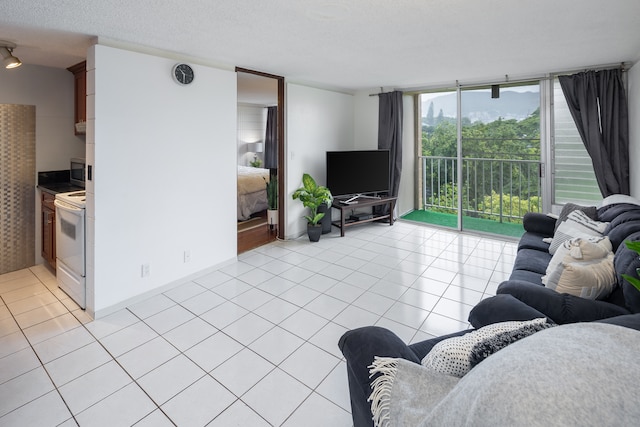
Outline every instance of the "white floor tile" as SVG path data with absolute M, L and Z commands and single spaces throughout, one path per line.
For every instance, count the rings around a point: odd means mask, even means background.
M 15 378 L 0 384 L 0 394 L 3 398 L 0 401 L 0 417 L 25 404 L 45 394 L 54 389 L 53 384 L 41 366 Z
M 334 318 L 332 321 L 348 329 L 354 329 L 365 326 L 374 324 L 379 319 L 380 315 L 372 313 L 366 310 L 353 306 L 349 306 Z
M 240 400 L 237 400 L 228 408 L 208 425 L 208 427 L 245 427 L 249 426 L 254 427 L 270 427 L 270 424 L 244 403 Z
M 314 274 L 300 283 L 304 286 L 314 290 L 318 292 L 323 293 L 337 284 L 339 281 L 334 278 L 329 277 L 323 274 Z
M 204 376 L 205 372 L 193 362 L 183 355 L 179 355 L 172 359 L 138 379 L 137 382 L 152 399 L 156 404 L 161 405 Z
M 464 330 L 469 328 L 468 322 L 464 322 L 434 313 L 431 313 L 420 327 L 420 330 L 436 337 Z
M 287 301 L 278 298 L 274 298 L 254 311 L 254 313 L 266 319 L 275 324 L 279 323 L 300 309 L 299 307 Z
M 395 302 L 393 299 L 374 293 L 370 292 L 366 292 L 361 295 L 355 300 L 353 301 L 353 305 L 355 306 L 380 315 L 384 314 Z
M 24 336 L 22 332 L 18 330 L 18 331 L 0 337 L 0 359 L 15 352 L 23 349 L 29 347 L 29 343 Z
M 244 348 L 241 344 L 222 332 L 217 333 L 188 349 L 184 354 L 201 367 L 204 371 L 209 372 L 236 354 Z
M 206 425 L 234 402 L 236 397 L 217 382 L 209 376 L 205 376 L 181 392 L 163 405 L 162 408 L 171 419 L 179 426 L 191 426 L 198 427 Z
M 197 317 L 175 328 L 163 335 L 168 341 L 181 351 L 183 352 L 216 333 L 218 330 L 205 321 Z
M 139 321 L 102 339 L 101 342 L 110 353 L 115 357 L 117 357 L 132 349 L 149 341 L 157 337 L 159 335 L 143 322 Z
M 247 310 L 231 302 L 228 301 L 202 314 L 200 318 L 217 328 L 222 329 L 242 317 L 248 313 Z
M 40 367 L 41 365 L 34 351 L 30 348 L 25 348 L 17 352 L 12 353 L 0 359 L 0 384 L 15 378 L 27 372 Z
M 295 335 L 277 326 L 261 336 L 248 347 L 275 365 L 280 364 L 283 360 L 289 356 L 305 342 L 302 339 Z
M 252 311 L 256 309 L 269 301 L 274 298 L 274 296 L 257 288 L 253 288 L 231 299 L 231 301 L 250 311 Z
M 322 294 L 307 304 L 304 309 L 327 319 L 330 320 L 349 305 L 345 302 L 331 296 Z
M 76 318 L 69 313 L 57 317 L 32 326 L 23 330 L 24 334 L 32 345 L 36 344 L 63 333 L 81 325 Z
M 320 383 L 333 369 L 339 363 L 339 359 L 332 355 L 309 343 L 305 343 L 279 365 L 280 368 L 312 389 L 316 388 Z
M 206 289 L 206 288 L 194 282 L 189 282 L 184 284 L 163 293 L 168 297 L 174 301 L 180 303 L 195 296 L 202 294 Z
M 417 331 L 416 329 L 397 322 L 383 317 L 377 321 L 375 325 L 386 328 L 393 332 L 399 337 L 406 343 L 410 342 L 415 335 Z
M 128 310 L 140 319 L 144 319 L 169 308 L 175 305 L 177 303 L 163 294 L 160 294 L 141 302 L 128 307 Z M 106 317 L 97 321 L 99 323 L 107 323 L 106 325 L 100 325 L 107 329 L 108 329 L 108 323 L 112 323 L 115 327 L 120 322 L 127 322 L 126 311 L 122 311 L 120 312 Z M 108 334 L 108 331 L 103 332 Z
M 181 302 L 180 305 L 194 314 L 198 316 L 227 301 L 222 297 L 218 295 L 211 291 L 207 291 L 203 293 Z
M 350 403 L 347 374 L 346 363 L 342 360 L 322 382 L 315 391 L 319 394 L 350 413 L 351 410 Z
M 302 286 L 295 286 L 279 295 L 280 298 L 288 301 L 300 307 L 302 307 L 320 295 L 320 293 L 316 291 L 306 287 Z
M 195 282 L 205 287 L 210 289 L 232 279 L 232 276 L 229 275 L 220 271 L 216 271 L 193 280 Z
M 135 379 L 139 378 L 154 369 L 177 356 L 180 352 L 162 337 L 157 337 L 119 356 L 117 360 L 129 374 Z
M 432 310 L 441 297 L 430 293 L 424 292 L 420 290 L 413 288 L 408 289 L 399 297 L 398 301 L 428 311 Z
M 321 329 L 308 340 L 310 342 L 318 347 L 339 358 L 343 357 L 338 347 L 338 342 L 340 338 L 348 329 L 335 323 L 330 322 Z
M 71 419 L 71 414 L 64 403 L 57 391 L 52 391 L 8 413 L 0 418 L 0 425 L 5 426 L 18 426 L 43 427 L 62 424 L 66 420 Z
M 422 324 L 429 314 L 429 311 L 420 309 L 411 305 L 400 302 L 396 302 L 384 315 L 385 318 L 395 321 L 411 328 L 418 329 Z
M 55 359 L 87 345 L 95 341 L 95 338 L 83 327 L 78 327 L 37 344 L 33 346 L 34 349 L 41 361 L 45 364 Z
M 135 305 L 140 308 L 135 311 L 136 315 L 131 312 L 131 307 L 127 310 L 123 310 L 93 321 L 85 326 L 95 338 L 101 339 L 109 335 L 135 323 L 140 320 L 136 316 L 140 313 L 147 314 L 139 318 L 144 318 L 161 310 L 156 308 L 158 301 L 168 301 L 171 305 L 176 304 L 162 295 Z M 167 306 L 161 309 L 169 308 Z
M 194 318 L 195 318 L 195 315 L 180 305 L 174 305 L 174 306 L 148 317 L 144 319 L 144 323 L 151 327 L 157 334 L 163 334 L 176 327 L 181 325 Z
M 210 375 L 239 397 L 245 393 L 275 368 L 275 366 L 248 348 L 245 348 L 212 371 Z
M 157 409 L 134 425 L 136 427 L 173 427 L 176 425 L 159 409 Z
M 253 287 L 245 282 L 235 278 L 234 278 L 222 284 L 211 289 L 215 293 L 227 299 L 231 299 L 247 291 Z
M 274 296 L 278 296 L 292 288 L 296 287 L 297 283 L 286 279 L 279 276 L 276 276 L 258 285 L 257 288 L 270 294 Z
M 314 392 L 308 397 L 284 423 L 282 427 L 296 427 L 300 426 L 311 427 L 324 427 L 328 426 L 337 427 L 352 427 L 353 421 L 350 412 L 347 411 Z
M 74 415 L 76 415 L 105 398 L 116 391 L 131 383 L 131 379 L 119 365 L 115 361 L 111 361 L 64 385 L 58 388 L 62 396 Z
M 112 358 L 98 342 L 93 342 L 87 345 L 54 360 L 46 364 L 45 368 L 56 386 L 59 387 L 114 359 Z
M 155 410 L 156 406 L 146 394 L 145 394 L 136 383 L 131 383 L 80 413 L 76 415 L 76 419 L 81 426 L 96 427 L 104 427 L 132 425 L 148 415 Z
M 273 425 L 281 425 L 289 416 L 307 397 L 311 392 L 311 390 L 281 370 L 277 368 L 244 395 L 243 401 L 252 408 L 263 416 L 267 421 Z
M 244 345 L 247 346 L 268 331 L 274 327 L 274 324 L 252 313 L 251 312 L 223 329 L 223 332 L 227 334 Z
M 325 292 L 326 294 L 331 296 L 335 298 L 350 304 L 365 292 L 364 290 L 358 287 L 347 284 L 343 282 L 340 282 Z
M 278 325 L 305 340 L 306 340 L 319 331 L 324 326 L 328 323 L 328 320 L 306 310 L 301 309 L 283 321 Z

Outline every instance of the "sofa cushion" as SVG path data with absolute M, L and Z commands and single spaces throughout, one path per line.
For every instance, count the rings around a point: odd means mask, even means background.
M 589 218 L 586 214 L 579 210 L 575 210 L 568 215 L 566 220 L 560 223 L 550 244 L 549 252 L 553 255 L 563 242 L 575 237 L 592 236 L 602 236 L 608 224 L 609 223 L 596 221 Z
M 513 270 L 520 270 L 531 271 L 543 275 L 546 273 L 546 269 L 552 257 L 552 256 L 549 252 L 532 249 L 522 249 L 518 251 L 514 265 Z
M 539 251 L 548 252 L 549 250 L 549 243 L 545 242 L 543 239 L 544 236 L 540 234 L 529 232 L 525 232 L 520 239 L 518 243 L 518 250 L 527 249 L 534 249 Z
M 471 359 L 475 346 L 487 340 L 491 340 L 498 335 L 508 332 L 518 331 L 521 338 L 542 329 L 534 327 L 547 323 L 547 318 L 540 318 L 528 321 L 510 321 L 497 323 L 486 326 L 461 336 L 451 338 L 437 343 L 427 355 L 423 358 L 421 362 L 423 366 L 430 368 L 437 372 L 459 377 L 463 376 L 472 368 Z M 494 346 L 495 351 L 503 347 Z M 484 352 L 489 351 L 490 347 L 485 347 Z

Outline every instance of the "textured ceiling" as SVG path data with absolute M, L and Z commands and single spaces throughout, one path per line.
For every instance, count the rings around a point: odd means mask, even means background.
M 172 56 L 182 55 L 192 61 L 232 68 L 238 66 L 283 76 L 289 81 L 347 90 L 378 88 L 404 88 L 497 79 L 507 74 L 514 78 L 595 65 L 637 61 L 640 56 L 640 1 L 636 0 L 472 0 L 352 0 L 348 1 L 296 0 L 244 0 L 224 1 L 202 0 L 43 0 L 0 1 L 0 39 L 17 43 L 15 54 L 28 64 L 67 67 L 83 59 L 87 48 L 96 36 L 99 40 Z

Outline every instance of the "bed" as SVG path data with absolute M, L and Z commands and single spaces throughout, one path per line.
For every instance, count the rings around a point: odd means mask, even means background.
M 264 169 L 238 165 L 238 171 L 237 186 L 238 198 L 237 217 L 239 221 L 244 221 L 249 219 L 253 213 L 259 212 L 267 209 L 267 204 L 266 183 L 269 179 L 269 169 Z

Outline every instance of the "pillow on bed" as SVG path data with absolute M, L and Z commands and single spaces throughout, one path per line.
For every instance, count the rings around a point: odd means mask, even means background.
M 535 329 L 539 330 L 539 326 L 548 324 L 546 318 L 540 318 L 529 321 L 514 321 L 502 322 L 488 325 L 463 335 L 446 339 L 437 343 L 427 355 L 422 359 L 421 364 L 426 367 L 438 372 L 458 377 L 462 377 L 472 368 L 471 361 L 471 356 L 475 346 L 500 334 L 517 331 L 523 328 L 531 330 Z M 528 335 L 524 332 L 519 334 L 520 338 Z M 494 346 L 496 351 L 503 347 Z M 485 350 L 484 357 L 488 356 Z

